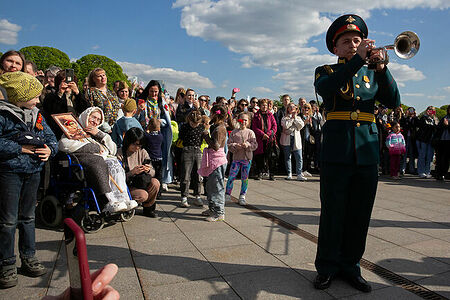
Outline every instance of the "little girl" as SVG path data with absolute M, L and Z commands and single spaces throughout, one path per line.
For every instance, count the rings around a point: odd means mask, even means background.
M 231 192 L 233 188 L 233 183 L 239 172 L 241 169 L 241 179 L 242 181 L 239 199 L 239 205 L 246 205 L 245 197 L 248 187 L 248 179 L 253 155 L 253 151 L 258 147 L 255 134 L 251 129 L 248 129 L 249 117 L 247 113 L 243 112 L 238 115 L 237 123 L 239 128 L 232 131 L 227 142 L 230 152 L 233 152 L 233 160 L 230 169 L 226 189 L 225 200 L 229 201 L 231 197 Z
M 200 169 L 199 167 L 198 174 L 207 178 L 206 187 L 207 197 L 209 209 L 202 212 L 202 215 L 207 216 L 206 221 L 210 222 L 223 221 L 224 217 L 225 189 L 224 182 L 227 159 L 224 149 L 227 137 L 227 131 L 225 126 L 225 122 L 228 116 L 226 107 L 221 105 L 216 105 L 212 108 L 210 116 L 211 118 L 210 124 L 212 124 L 210 131 L 211 133 L 211 137 L 206 129 L 204 132 L 203 136 L 209 147 L 204 150 Z
M 181 179 L 180 183 L 181 193 L 181 207 L 189 207 L 187 198 L 189 194 L 189 189 L 192 170 L 195 165 L 198 171 L 200 167 L 202 157 L 201 146 L 203 138 L 203 133 L 205 129 L 204 125 L 202 123 L 202 117 L 199 111 L 193 110 L 186 116 L 186 123 L 183 123 L 179 132 L 179 139 L 182 141 L 183 145 L 181 160 Z M 200 195 L 201 187 L 201 181 L 198 174 L 194 174 L 193 181 L 194 179 L 194 193 L 195 199 L 194 204 L 198 206 L 203 206 L 203 202 Z
M 402 155 L 406 152 L 404 136 L 400 133 L 400 125 L 396 122 L 392 122 L 392 132 L 388 136 L 386 140 L 386 145 L 389 149 L 390 163 L 390 172 L 391 178 L 396 180 L 400 179 L 398 175 L 399 174 L 400 162 Z

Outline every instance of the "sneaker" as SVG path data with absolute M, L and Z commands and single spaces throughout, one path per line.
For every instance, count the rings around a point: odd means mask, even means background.
M 305 177 L 312 177 L 311 173 L 307 172 L 309 171 L 306 171 L 302 172 L 302 175 Z
M 180 206 L 182 207 L 186 207 L 186 208 L 190 206 L 187 200 L 187 197 L 182 197 L 181 203 Z
M 125 201 L 125 203 L 127 206 L 127 210 L 131 210 L 137 207 L 138 205 L 138 203 L 134 200 L 127 200 L 129 201 Z
M 255 180 L 259 180 L 257 181 L 262 180 L 262 175 L 260 174 L 259 173 L 255 179 Z
M 34 257 L 30 258 L 22 259 L 22 264 L 20 268 L 21 273 L 27 276 L 34 277 L 39 277 L 47 273 L 47 269 L 42 265 L 36 257 Z
M 225 202 L 227 203 L 231 202 L 231 195 L 227 194 L 225 194 Z
M 274 176 L 275 175 L 270 175 L 269 178 L 270 181 L 275 181 L 276 180 Z
M 286 180 L 292 180 L 292 174 L 288 174 L 287 178 L 286 176 L 285 179 Z
M 307 178 L 303 175 L 305 174 L 299 174 L 297 177 L 297 181 L 307 181 Z
M 203 202 L 201 196 L 197 196 L 195 200 L 194 201 L 194 205 L 199 206 L 203 206 Z
M 427 174 L 426 177 L 428 179 L 432 178 L 431 174 Z
M 225 219 L 224 215 L 223 214 L 221 215 L 212 215 L 208 216 L 205 220 L 209 222 L 213 222 L 224 221 Z
M 239 198 L 239 205 L 245 206 L 247 204 L 245 199 L 245 195 L 240 195 Z
M 204 210 L 201 214 L 203 216 L 207 216 L 208 217 L 212 215 L 212 213 L 210 209 L 206 209 L 208 210 Z
M 0 266 L 0 288 L 3 289 L 10 288 L 16 286 L 18 283 L 17 269 L 15 264 L 10 265 Z
M 428 176 L 424 173 L 422 173 L 418 175 L 420 179 L 421 178 L 425 178 Z
M 153 209 L 155 208 L 149 207 L 143 207 L 143 215 L 151 218 L 156 218 L 158 216 L 155 210 Z
M 116 212 L 127 211 L 128 209 L 127 204 L 124 203 L 126 202 L 110 202 L 106 204 L 103 210 L 103 212 L 116 213 Z
M 163 183 L 161 187 L 161 189 L 167 192 L 168 190 L 168 185 L 165 183 Z

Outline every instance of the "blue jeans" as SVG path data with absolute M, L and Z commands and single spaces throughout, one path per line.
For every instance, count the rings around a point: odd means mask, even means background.
M 209 209 L 212 212 L 217 216 L 224 214 L 225 194 L 225 186 L 224 182 L 225 176 L 226 164 L 225 164 L 215 169 L 209 176 L 208 175 L 206 186 L 207 197 Z
M 416 141 L 418 151 L 418 155 L 417 170 L 419 175 L 422 174 L 428 175 L 430 174 L 431 162 L 433 158 L 434 150 L 431 144 L 419 141 Z
M 0 172 L 0 261 L 0 265 L 8 265 L 15 264 L 16 259 L 14 253 L 16 226 L 19 230 L 19 253 L 21 258 L 32 258 L 35 254 L 35 211 L 37 192 L 40 182 L 40 172 L 28 174 L 24 173 L 14 173 Z
M 297 150 L 291 150 L 291 147 L 282 145 L 283 151 L 284 151 L 285 163 L 286 170 L 288 174 L 288 175 L 292 175 L 291 160 L 291 152 L 294 154 L 295 159 L 296 163 L 296 171 L 297 175 L 300 175 L 302 171 L 302 162 L 303 164 L 302 157 L 302 151 L 301 149 Z

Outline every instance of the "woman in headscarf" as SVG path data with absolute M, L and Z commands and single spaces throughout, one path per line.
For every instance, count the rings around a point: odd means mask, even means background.
M 138 118 L 143 128 L 147 128 L 151 118 L 158 118 L 160 122 L 161 132 L 163 136 L 162 151 L 162 189 L 167 190 L 167 184 L 171 184 L 173 177 L 173 169 L 171 151 L 170 152 L 172 141 L 172 131 L 171 122 L 168 104 L 164 100 L 162 96 L 162 91 L 159 82 L 155 80 L 151 80 L 146 87 L 140 97 L 138 108 Z
M 116 212 L 129 210 L 135 208 L 137 205 L 136 201 L 129 199 L 126 188 L 125 177 L 124 170 L 115 156 L 118 148 L 109 135 L 97 129 L 103 123 L 104 119 L 103 113 L 101 109 L 97 107 L 90 107 L 80 114 L 79 121 L 88 137 L 76 140 L 63 137 L 59 142 L 59 149 L 64 152 L 73 154 L 79 161 L 83 168 L 85 173 L 86 181 L 92 186 L 101 205 L 104 205 L 103 211 L 114 213 Z

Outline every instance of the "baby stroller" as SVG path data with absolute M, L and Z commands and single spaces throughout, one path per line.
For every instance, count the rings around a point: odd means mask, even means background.
M 49 227 L 59 227 L 62 223 L 63 217 L 72 217 L 86 233 L 95 233 L 102 229 L 106 223 L 113 221 L 128 221 L 132 219 L 135 213 L 135 209 L 114 213 L 102 212 L 97 198 L 93 190 L 85 179 L 83 167 L 75 156 L 64 153 L 58 153 L 51 163 L 51 171 L 49 186 L 44 196 L 37 207 L 37 215 L 44 224 Z M 127 192 L 131 200 L 130 192 L 127 187 Z

